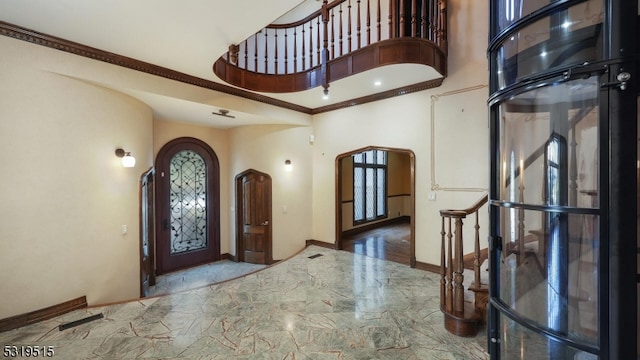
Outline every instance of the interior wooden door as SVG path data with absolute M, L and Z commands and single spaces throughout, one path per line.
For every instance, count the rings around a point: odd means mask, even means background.
M 158 221 L 156 225 L 157 243 L 157 273 L 162 274 L 177 270 L 215 261 L 220 260 L 220 207 L 219 162 L 213 150 L 205 143 L 194 138 L 179 138 L 169 142 L 159 151 L 156 161 L 156 185 Z
M 155 285 L 154 262 L 154 190 L 153 190 L 155 170 L 152 168 L 146 172 L 141 176 L 140 189 L 140 297 L 146 297 L 149 292 L 149 287 Z
M 249 170 L 236 177 L 237 210 L 237 234 L 236 239 L 238 260 L 251 263 L 262 264 L 272 264 L 272 243 L 271 180 L 270 175 L 253 170 Z

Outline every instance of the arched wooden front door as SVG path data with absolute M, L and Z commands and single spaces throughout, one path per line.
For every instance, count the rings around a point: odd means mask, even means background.
M 219 260 L 220 256 L 220 185 L 219 163 L 215 153 L 206 143 L 194 138 L 185 137 L 172 140 L 160 150 L 156 159 L 156 206 L 157 262 L 156 266 L 158 275 L 184 268 Z

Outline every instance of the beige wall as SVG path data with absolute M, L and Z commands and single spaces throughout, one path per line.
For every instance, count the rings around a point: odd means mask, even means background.
M 335 243 L 335 170 L 335 159 L 340 154 L 368 146 L 392 147 L 412 150 L 416 157 L 415 177 L 416 181 L 416 256 L 418 261 L 439 264 L 440 244 L 439 240 L 440 226 L 439 210 L 445 208 L 466 208 L 476 201 L 484 192 L 476 190 L 488 188 L 488 135 L 487 88 L 481 86 L 487 84 L 486 35 L 488 31 L 486 19 L 476 14 L 486 14 L 487 0 L 475 1 L 452 0 L 448 2 L 449 26 L 449 73 L 442 86 L 438 88 L 344 109 L 315 115 L 313 125 L 316 141 L 313 148 L 313 238 L 328 243 Z M 427 201 L 433 184 L 443 188 L 461 188 L 456 191 L 435 190 L 436 201 Z M 481 214 L 482 240 L 486 246 L 487 217 Z M 465 248 L 472 249 L 470 242 L 473 238 L 467 235 Z M 435 164 L 430 160 L 433 148 L 437 160 Z M 434 124 L 434 141 L 431 140 L 431 120 Z M 338 87 L 340 83 L 333 83 L 331 87 Z
M 311 128 L 306 126 L 296 127 L 277 125 L 239 127 L 230 130 L 230 152 L 231 156 L 230 179 L 249 168 L 269 174 L 272 179 L 273 253 L 274 260 L 281 260 L 291 256 L 304 248 L 306 240 L 311 239 L 312 179 L 313 170 L 312 157 L 313 145 L 309 141 L 309 136 L 312 132 Z M 232 221 L 230 226 L 232 250 L 235 254 L 235 232 Z M 284 161 L 290 159 L 294 169 L 290 172 L 284 171 Z M 229 212 L 235 214 L 235 200 L 232 196 Z M 230 187 L 228 192 L 233 195 L 236 190 Z
M 235 230 L 235 176 L 249 168 L 268 173 L 272 178 L 273 247 L 273 258 L 277 261 L 288 257 L 305 247 L 305 240 L 310 239 L 311 215 L 310 191 L 312 167 L 311 160 L 310 128 L 303 126 L 284 126 L 280 125 L 246 126 L 230 129 L 220 129 L 165 120 L 156 120 L 153 125 L 154 155 L 169 141 L 179 137 L 195 137 L 207 143 L 217 154 L 220 164 L 221 253 L 236 255 Z M 284 172 L 284 162 L 287 158 L 293 162 L 293 172 Z
M 3 205 L 0 209 L 0 281 L 2 297 L 0 301 L 0 318 L 28 312 L 85 295 L 90 304 L 105 303 L 134 298 L 139 295 L 139 246 L 138 185 L 140 175 L 152 165 L 151 146 L 152 117 L 150 108 L 136 100 L 107 89 L 42 70 L 43 62 L 50 69 L 68 60 L 68 56 L 58 52 L 52 53 L 38 46 L 0 36 L 0 78 L 5 86 L 0 86 L 0 163 L 3 169 L 0 178 L 0 195 Z M 122 147 L 137 157 L 136 168 L 123 168 L 114 153 L 116 147 Z M 122 225 L 128 225 L 128 234 L 122 235 Z

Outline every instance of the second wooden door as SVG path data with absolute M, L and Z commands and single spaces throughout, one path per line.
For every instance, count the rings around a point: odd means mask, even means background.
M 236 192 L 237 216 L 236 239 L 238 260 L 251 263 L 262 264 L 272 264 L 272 238 L 271 183 L 271 177 L 267 174 L 252 170 L 248 170 L 236 176 Z

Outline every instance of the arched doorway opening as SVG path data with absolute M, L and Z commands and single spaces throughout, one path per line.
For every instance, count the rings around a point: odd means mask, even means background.
M 407 264 L 416 267 L 415 249 L 415 156 L 412 150 L 370 146 L 338 155 L 335 162 L 336 184 L 336 248 Z M 379 236 L 374 233 L 386 233 L 394 232 L 391 239 L 385 235 Z

